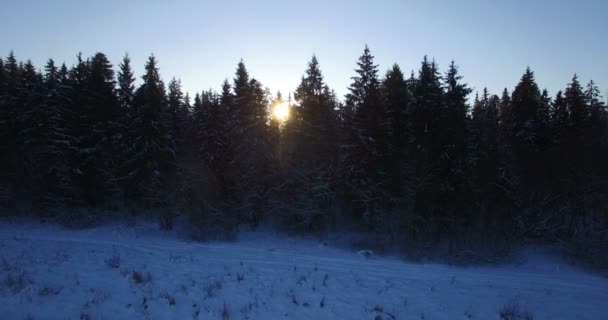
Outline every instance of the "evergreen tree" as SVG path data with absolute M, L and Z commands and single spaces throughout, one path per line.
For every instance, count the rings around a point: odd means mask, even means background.
M 370 141 L 374 141 L 376 145 L 374 148 L 378 150 L 382 149 L 386 139 L 386 133 L 383 129 L 386 125 L 386 113 L 380 100 L 378 75 L 377 65 L 374 64 L 372 56 L 368 47 L 366 46 L 362 55 L 357 62 L 358 68 L 354 70 L 358 75 L 351 78 L 353 81 L 349 88 L 349 92 L 346 96 L 346 104 L 350 110 L 354 110 L 355 117 L 354 124 L 362 136 L 364 140 Z
M 183 143 L 183 134 L 182 129 L 186 120 L 186 114 L 184 113 L 183 102 L 183 93 L 181 89 L 181 82 L 174 78 L 168 84 L 167 104 L 167 108 L 165 116 L 166 121 L 165 126 L 167 129 L 169 135 L 168 139 L 172 144 L 177 152 L 181 151 L 181 146 Z
M 535 81 L 534 74 L 528 67 L 520 81 L 513 91 L 510 105 L 511 113 L 511 119 L 510 132 L 511 136 L 509 144 L 512 151 L 513 157 L 510 170 L 515 176 L 525 178 L 525 185 L 534 182 L 540 182 L 535 170 L 536 166 L 532 165 L 532 161 L 536 159 L 538 155 L 540 141 L 538 116 L 541 105 L 541 93 Z M 514 187 L 520 190 L 521 187 Z
M 436 241 L 440 235 L 440 224 L 436 221 L 443 220 L 445 202 L 443 198 L 449 190 L 449 185 L 444 183 L 439 172 L 441 158 L 443 157 L 444 151 L 440 142 L 441 138 L 442 111 L 444 110 L 443 91 L 441 81 L 441 77 L 434 62 L 429 61 L 425 55 L 418 73 L 418 78 L 412 81 L 412 103 L 410 123 L 412 134 L 409 146 L 409 153 L 415 155 L 415 174 L 412 178 L 414 197 L 414 210 L 427 220 L 434 221 L 428 225 L 433 230 L 428 232 L 434 236 Z
M 165 102 L 164 89 L 157 65 L 156 59 L 152 54 L 146 63 L 144 76 L 142 77 L 143 83 L 137 90 L 134 97 L 134 106 L 136 115 L 130 128 L 130 133 L 134 143 L 128 151 L 128 159 L 124 165 L 127 170 L 127 195 L 129 199 L 140 199 L 145 205 L 154 206 L 166 204 L 170 199 L 171 194 L 166 189 L 170 184 L 175 163 L 174 152 L 170 147 L 162 121 L 162 114 Z
M 57 85 L 60 80 L 59 79 L 59 72 L 53 60 L 54 59 L 49 59 L 45 67 L 45 83 L 46 87 L 50 89 L 54 89 Z
M 438 174 L 441 181 L 443 192 L 442 198 L 444 199 L 446 208 L 443 209 L 449 212 L 450 218 L 460 223 L 459 215 L 462 216 L 467 204 L 465 200 L 469 191 L 469 187 L 467 183 L 467 152 L 468 148 L 467 117 L 469 109 L 468 96 L 472 90 L 462 81 L 463 77 L 459 74 L 459 70 L 454 61 L 452 61 L 445 75 L 444 94 L 439 117 L 439 129 L 437 141 L 439 150 Z M 489 105 L 487 90 L 484 89 L 484 104 Z M 495 113 L 491 116 L 496 117 L 497 105 L 492 109 Z M 456 236 L 455 231 L 452 227 L 452 238 Z
M 335 129 L 335 113 L 330 90 L 325 83 L 317 58 L 314 54 L 294 94 L 295 101 L 298 106 L 294 109 L 295 113 L 295 118 L 290 120 L 296 122 L 298 126 L 297 130 L 299 136 L 297 139 L 298 148 L 301 150 L 301 154 L 295 155 L 300 161 L 307 162 L 311 165 L 316 165 L 312 163 L 321 163 L 321 159 L 327 158 L 335 149 L 335 136 L 332 131 Z
M 118 84 L 117 95 L 120 106 L 124 112 L 130 115 L 130 116 L 134 116 L 133 109 L 133 100 L 134 96 L 135 88 L 134 84 L 135 80 L 130 64 L 130 58 L 127 53 L 123 58 L 122 62 L 119 66 L 118 79 Z
M 71 107 L 71 98 L 72 92 L 65 82 L 64 84 L 52 59 L 45 66 L 44 87 L 39 88 L 30 94 L 29 103 L 24 115 L 25 119 L 21 133 L 24 140 L 23 155 L 28 174 L 26 178 L 28 182 L 30 195 L 34 205 L 41 209 L 51 209 L 72 204 L 77 200 L 73 177 L 72 164 L 75 159 L 77 142 L 70 127 L 70 120 L 72 115 L 69 111 Z
M 585 96 L 582 87 L 579 82 L 577 75 L 574 75 L 571 82 L 565 92 L 565 101 L 569 114 L 568 131 L 572 138 L 578 140 L 582 139 L 583 130 L 587 127 L 588 123 L 589 113 L 585 100 Z
M 268 191 L 272 183 L 272 169 L 275 161 L 269 144 L 267 132 L 268 112 L 267 107 L 269 102 L 267 98 L 268 94 L 257 80 L 250 78 L 243 61 L 238 64 L 233 83 L 234 97 L 232 108 L 236 114 L 236 121 L 230 132 L 228 151 L 232 166 L 228 170 L 229 188 L 232 194 L 243 206 L 243 210 L 240 214 L 241 218 L 256 225 L 260 218 L 259 212 L 268 205 Z
M 605 125 L 605 120 L 606 107 L 603 100 L 598 87 L 597 87 L 592 79 L 587 86 L 584 93 L 585 95 L 585 99 L 589 113 L 590 120 L 591 124 L 595 127 Z
M 564 96 L 561 90 L 556 94 L 556 96 L 552 103 L 551 118 L 554 135 L 556 141 L 554 142 L 559 143 L 565 136 L 565 130 L 567 126 L 569 119 L 569 113 Z
M 96 53 L 87 63 L 88 71 L 81 90 L 82 101 L 79 117 L 82 133 L 79 143 L 79 159 L 81 175 L 78 180 L 84 201 L 93 205 L 100 205 L 113 198 L 119 193 L 116 172 L 118 165 L 115 161 L 115 155 L 122 151 L 121 147 L 123 143 L 119 140 L 124 136 L 124 127 L 121 122 L 122 116 L 115 93 L 116 84 L 111 63 L 103 53 Z
M 61 84 L 67 85 L 67 84 L 69 73 L 67 66 L 66 67 L 65 63 L 62 63 L 61 67 L 59 68 L 58 75 L 58 79 Z
M 504 197 L 497 185 L 499 183 L 501 166 L 500 130 L 499 109 L 508 99 L 508 94 L 504 91 L 502 99 L 495 95 L 490 95 L 485 87 L 481 99 L 476 97 L 469 129 L 470 135 L 468 139 L 469 149 L 468 161 L 471 193 L 467 199 L 475 204 L 471 213 L 464 210 L 460 215 L 460 228 L 467 230 L 473 230 L 475 234 L 484 231 L 490 233 L 503 232 L 502 230 L 510 230 L 508 222 L 500 214 L 506 212 Z
M 540 151 L 546 151 L 551 145 L 552 136 L 551 123 L 551 99 L 546 89 L 542 91 L 540 98 L 539 105 L 536 117 L 538 141 L 538 144 Z M 547 161 L 550 159 L 546 159 Z
M 391 184 L 390 188 L 394 196 L 400 196 L 403 188 L 404 182 L 403 168 L 406 164 L 407 159 L 407 155 L 405 151 L 406 143 L 410 135 L 408 123 L 408 113 L 410 100 L 407 83 L 399 66 L 395 63 L 392 68 L 387 72 L 382 84 L 381 89 L 390 124 L 390 133 L 389 156 Z
M 380 210 L 380 203 L 387 188 L 386 182 L 388 173 L 385 169 L 389 162 L 388 157 L 389 149 L 388 138 L 390 134 L 390 130 L 388 113 L 381 100 L 379 79 L 377 75 L 378 71 L 368 47 L 366 46 L 357 63 L 356 76 L 352 77 L 353 82 L 349 88 L 349 92 L 346 96 L 346 106 L 352 116 L 345 121 L 346 135 L 342 153 L 344 157 L 342 164 L 347 185 L 353 201 L 361 212 L 363 219 L 371 225 L 379 225 L 378 214 Z

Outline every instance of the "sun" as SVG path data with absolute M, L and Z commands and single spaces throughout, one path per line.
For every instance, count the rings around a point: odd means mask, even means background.
M 287 102 L 280 102 L 282 103 L 275 104 L 272 109 L 272 113 L 274 118 L 280 122 L 284 122 L 288 120 L 289 116 L 289 110 L 290 108 Z

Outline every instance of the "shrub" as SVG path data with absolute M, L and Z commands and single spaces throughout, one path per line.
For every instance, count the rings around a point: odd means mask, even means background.
M 113 256 L 105 260 L 105 263 L 108 267 L 116 269 L 120 267 L 120 255 L 116 253 Z
M 150 273 L 148 271 L 145 275 L 137 271 L 134 271 L 132 274 L 132 278 L 133 280 L 136 284 L 140 284 L 150 282 L 152 281 L 152 277 Z
M 507 303 L 500 309 L 499 314 L 501 320 L 534 320 L 533 314 L 526 310 L 522 310 L 519 304 L 515 301 L 511 301 Z

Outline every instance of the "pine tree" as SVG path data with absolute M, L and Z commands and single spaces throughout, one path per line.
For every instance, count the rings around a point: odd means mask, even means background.
M 127 53 L 123 58 L 122 62 L 119 66 L 118 79 L 118 84 L 117 95 L 120 106 L 127 115 L 134 116 L 133 107 L 133 100 L 134 96 L 135 88 L 134 84 L 135 80 L 130 64 L 130 58 Z
M 382 130 L 386 124 L 386 113 L 380 100 L 378 73 L 377 65 L 374 64 L 372 55 L 367 45 L 357 63 L 358 67 L 355 71 L 358 75 L 351 78 L 353 81 L 349 88 L 349 92 L 346 96 L 346 105 L 355 112 L 355 120 L 354 124 L 363 136 L 363 140 L 370 140 L 374 141 L 378 150 L 383 148 L 382 144 L 385 143 L 387 133 Z
M 45 68 L 44 85 L 30 95 L 28 108 L 25 113 L 25 121 L 21 135 L 24 139 L 24 157 L 27 168 L 30 195 L 34 205 L 41 209 L 51 209 L 72 204 L 77 200 L 71 165 L 75 160 L 77 142 L 69 126 L 72 89 L 63 82 L 53 61 L 49 60 Z
M 408 116 L 410 100 L 407 83 L 399 66 L 395 63 L 392 68 L 387 72 L 382 84 L 381 89 L 390 124 L 390 143 L 389 147 L 391 188 L 393 195 L 400 197 L 404 183 L 403 166 L 406 165 L 407 157 L 405 150 L 406 143 L 410 135 L 408 123 Z
M 250 77 L 242 60 L 238 65 L 233 84 L 234 96 L 233 109 L 236 114 L 236 120 L 228 138 L 230 142 L 228 149 L 228 156 L 232 164 L 228 171 L 229 188 L 232 194 L 243 206 L 243 212 L 240 213 L 241 218 L 256 226 L 260 218 L 259 214 L 268 204 L 268 191 L 273 182 L 273 171 L 275 160 L 269 143 L 267 131 L 268 115 L 268 93 L 256 79 Z
M 124 135 L 124 127 L 122 121 L 122 114 L 115 93 L 116 84 L 111 63 L 103 53 L 97 53 L 86 62 L 88 71 L 82 85 L 81 92 L 82 101 L 79 120 L 82 131 L 80 142 L 79 159 L 81 175 L 78 180 L 84 201 L 92 205 L 101 205 L 114 198 L 119 192 L 119 187 L 116 182 L 118 166 L 113 156 L 122 151 L 122 143 L 121 139 Z
M 586 87 L 584 94 L 585 94 L 585 100 L 587 104 L 587 108 L 589 111 L 590 120 L 593 126 L 602 125 L 605 121 L 606 105 L 605 105 L 601 95 L 599 89 L 595 84 L 593 80 L 591 80 Z
M 140 200 L 146 205 L 151 206 L 166 205 L 172 195 L 166 191 L 171 181 L 175 162 L 174 151 L 170 148 L 162 121 L 162 114 L 165 102 L 164 89 L 160 76 L 155 56 L 151 55 L 145 65 L 146 72 L 142 78 L 143 82 L 136 92 L 134 98 L 134 107 L 136 115 L 130 128 L 130 134 L 133 140 L 133 144 L 127 152 L 129 156 L 123 165 L 127 170 L 126 178 L 127 182 L 127 198 Z
M 568 122 L 569 117 L 569 113 L 564 96 L 561 90 L 556 94 L 556 96 L 552 103 L 551 118 L 553 130 L 555 138 L 555 143 L 560 143 L 564 137 Z
M 573 139 L 582 139 L 583 130 L 588 126 L 589 111 L 585 100 L 585 95 L 576 75 L 574 75 L 571 82 L 565 92 L 565 100 L 567 108 L 569 112 L 569 124 L 568 122 L 569 133 Z
M 5 72 L 3 59 L 0 56 L 0 94 L 3 98 L 4 97 L 6 88 L 6 76 Z
M 496 186 L 500 181 L 501 159 L 500 130 L 499 109 L 508 99 L 508 94 L 503 91 L 503 100 L 495 95 L 490 95 L 485 87 L 481 99 L 475 97 L 474 112 L 470 121 L 468 144 L 469 144 L 468 167 L 467 171 L 470 175 L 470 194 L 466 199 L 474 203 L 474 211 L 464 210 L 460 213 L 459 229 L 472 230 L 477 234 L 481 229 L 491 233 L 499 231 L 501 226 L 507 229 L 508 225 L 499 214 L 505 211 L 502 192 Z
M 316 56 L 313 55 L 294 94 L 295 105 L 291 103 L 291 93 L 288 99 L 290 115 L 283 132 L 283 141 L 280 162 L 287 179 L 284 193 L 294 195 L 289 206 L 293 213 L 289 218 L 290 222 L 304 228 L 318 228 L 322 222 L 329 218 L 330 202 L 335 192 L 335 183 L 332 179 L 335 175 L 337 155 L 337 133 L 338 127 L 336 110 L 337 104 L 335 94 L 326 84 Z
M 69 72 L 67 67 L 64 62 L 61 66 L 59 69 L 58 74 L 58 79 L 60 83 L 66 85 L 68 80 Z
M 461 218 L 466 206 L 465 199 L 469 192 L 469 187 L 467 183 L 467 161 L 468 157 L 467 152 L 467 115 L 469 111 L 468 96 L 472 90 L 462 81 L 463 77 L 459 74 L 459 70 L 454 61 L 452 61 L 445 75 L 443 102 L 441 106 L 439 118 L 438 147 L 440 151 L 439 155 L 438 172 L 444 191 L 442 197 L 444 199 L 446 208 L 444 210 L 448 211 L 454 221 L 462 224 Z M 484 89 L 484 100 L 489 105 L 487 90 Z M 453 238 L 455 235 L 455 228 L 451 228 Z
M 325 82 L 317 59 L 314 54 L 303 76 L 300 83 L 295 92 L 294 96 L 297 106 L 294 110 L 295 118 L 289 119 L 299 126 L 297 129 L 299 136 L 297 139 L 298 147 L 302 152 L 295 156 L 304 162 L 319 163 L 319 160 L 325 158 L 335 150 L 335 137 L 332 133 L 335 127 L 334 120 L 335 114 L 330 91 Z
M 166 122 L 164 125 L 167 129 L 168 135 L 168 139 L 178 154 L 182 150 L 183 138 L 183 134 L 182 129 L 185 123 L 187 117 L 184 113 L 183 102 L 183 93 L 181 89 L 181 81 L 174 78 L 168 83 L 167 108 L 164 116 Z
M 48 89 L 54 89 L 57 85 L 59 81 L 59 77 L 58 70 L 54 63 L 53 59 L 49 59 L 45 67 L 45 83 Z
M 379 205 L 388 188 L 386 184 L 388 173 L 385 169 L 389 162 L 389 146 L 388 139 L 390 135 L 389 117 L 386 109 L 381 100 L 379 79 L 377 75 L 378 71 L 368 47 L 366 46 L 357 63 L 356 76 L 352 77 L 353 82 L 349 88 L 349 92 L 346 96 L 346 107 L 352 116 L 345 121 L 345 127 L 347 131 L 342 152 L 344 156 L 342 166 L 347 184 L 353 197 L 352 201 L 359 204 L 359 209 L 364 220 L 371 225 L 378 225 Z
M 545 152 L 551 145 L 552 136 L 551 123 L 551 98 L 550 98 L 547 90 L 545 89 L 541 93 L 539 106 L 536 117 L 538 141 L 539 150 Z
M 521 177 L 523 183 L 529 185 L 540 181 L 532 161 L 538 157 L 539 148 L 540 142 L 538 117 L 541 106 L 541 93 L 535 81 L 534 74 L 528 67 L 512 94 L 510 107 L 511 111 L 510 139 L 509 144 L 512 153 L 511 166 L 510 171 L 517 177 Z M 523 187 L 514 187 L 520 190 Z
M 414 200 L 414 209 L 420 215 L 434 222 L 428 225 L 435 230 L 431 232 L 437 241 L 440 233 L 438 221 L 445 212 L 443 197 L 449 192 L 449 185 L 443 182 L 439 171 L 440 161 L 445 153 L 441 144 L 441 135 L 442 113 L 444 106 L 443 92 L 440 75 L 434 62 L 429 61 L 425 55 L 417 78 L 410 81 L 412 85 L 412 104 L 410 122 L 412 133 L 409 146 L 409 153 L 414 155 L 415 173 L 412 177 Z

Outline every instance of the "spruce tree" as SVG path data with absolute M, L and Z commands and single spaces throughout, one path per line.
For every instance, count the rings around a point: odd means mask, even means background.
M 565 137 L 566 132 L 564 131 L 567 127 L 569 117 L 569 113 L 564 96 L 561 90 L 556 94 L 556 96 L 552 103 L 551 118 L 554 135 L 554 142 L 559 144 Z
M 529 184 L 533 182 L 540 182 L 535 174 L 534 166 L 531 165 L 533 160 L 538 156 L 539 146 L 539 126 L 538 117 L 541 106 L 541 93 L 535 81 L 534 74 L 528 67 L 512 94 L 510 107 L 511 111 L 511 122 L 510 131 L 511 136 L 509 144 L 512 150 L 511 172 L 516 176 L 526 180 L 524 183 Z
M 390 132 L 389 155 L 390 170 L 389 174 L 391 181 L 390 188 L 394 196 L 401 196 L 405 178 L 403 167 L 407 166 L 407 154 L 405 149 L 406 143 L 410 135 L 408 123 L 408 116 L 410 99 L 406 80 L 399 66 L 395 63 L 392 68 L 388 70 L 385 77 L 382 82 L 381 90 L 383 98 L 383 103 L 385 104 L 390 124 Z
M 115 93 L 116 84 L 111 63 L 103 53 L 96 53 L 87 63 L 88 71 L 84 80 L 81 93 L 82 103 L 79 115 L 79 120 L 82 131 L 80 142 L 79 159 L 81 175 L 78 180 L 84 201 L 92 205 L 101 205 L 109 201 L 114 201 L 119 192 L 119 187 L 116 182 L 118 165 L 115 161 L 115 155 L 121 151 L 122 141 L 119 140 L 124 136 L 124 127 L 121 122 L 122 116 Z
M 592 79 L 587 85 L 584 93 L 585 95 L 585 99 L 589 113 L 591 125 L 595 127 L 604 125 L 606 119 L 604 118 L 606 111 L 606 106 L 604 102 L 600 93 L 599 89 Z
M 301 81 L 294 94 L 295 101 L 297 105 L 295 109 L 295 118 L 289 119 L 299 126 L 297 130 L 300 136 L 297 142 L 302 154 L 297 155 L 300 161 L 313 163 L 325 158 L 335 151 L 335 136 L 331 133 L 335 127 L 334 120 L 335 114 L 331 96 L 323 77 L 317 58 L 314 54 L 301 80 Z
M 573 139 L 578 140 L 582 139 L 582 135 L 588 124 L 589 112 L 585 100 L 585 96 L 582 87 L 579 82 L 577 75 L 574 75 L 571 82 L 565 92 L 565 100 L 569 115 L 569 121 L 568 123 L 569 133 Z
M 117 77 L 118 83 L 117 95 L 120 106 L 125 114 L 130 116 L 134 116 L 133 111 L 133 100 L 135 89 L 134 84 L 135 80 L 132 69 L 130 64 L 131 60 L 128 54 L 125 54 L 121 63 L 119 66 L 118 79 Z
M 45 67 L 45 85 L 50 89 L 54 89 L 57 85 L 60 80 L 59 79 L 59 71 L 55 65 L 53 59 L 49 59 Z
M 462 217 L 467 204 L 465 200 L 469 192 L 467 169 L 468 149 L 467 142 L 467 115 L 469 111 L 468 96 L 472 90 L 463 82 L 457 66 L 452 60 L 445 75 L 443 102 L 439 111 L 439 129 L 437 141 L 440 152 L 438 162 L 438 172 L 443 191 L 442 197 L 446 207 L 444 210 L 449 211 L 450 218 L 457 223 L 462 223 Z M 451 228 L 451 236 L 455 237 L 455 228 Z M 487 100 L 487 90 L 484 90 L 484 100 Z
M 224 108 L 224 103 L 230 103 L 230 109 L 218 111 L 215 101 L 213 108 L 209 110 L 212 117 L 219 117 L 224 118 L 218 122 L 223 127 L 229 127 L 225 140 L 213 132 L 219 132 L 219 128 L 207 130 L 206 134 L 214 134 L 213 141 L 207 140 L 223 150 L 223 141 L 227 142 L 226 148 L 225 176 L 220 180 L 225 187 L 227 199 L 235 201 L 241 205 L 237 213 L 241 220 L 255 225 L 259 222 L 260 214 L 268 205 L 268 192 L 273 179 L 273 167 L 275 162 L 269 144 L 267 131 L 268 123 L 268 94 L 259 81 L 250 77 L 244 63 L 239 61 L 233 82 L 233 95 L 229 94 L 230 88 L 224 84 L 222 95 L 218 102 Z M 218 125 L 217 121 L 213 125 Z
M 127 169 L 127 197 L 141 201 L 144 205 L 153 206 L 166 205 L 170 200 L 170 195 L 165 188 L 170 185 L 175 162 L 174 153 L 170 146 L 165 133 L 166 129 L 163 125 L 162 116 L 165 102 L 164 89 L 160 76 L 155 56 L 151 55 L 145 65 L 145 73 L 142 77 L 143 83 L 137 90 L 134 97 L 135 118 L 130 128 L 130 133 L 133 138 L 133 145 L 127 150 L 128 156 L 124 165 Z
M 49 60 L 45 68 L 46 72 L 44 76 L 45 81 L 44 86 L 31 94 L 29 100 L 29 106 L 25 112 L 25 123 L 21 134 L 24 138 L 24 158 L 29 173 L 27 178 L 29 184 L 30 198 L 37 208 L 46 210 L 68 205 L 75 204 L 77 200 L 72 165 L 76 159 L 77 147 L 77 142 L 70 127 L 72 89 L 60 80 L 60 76 L 52 60 Z
M 282 167 L 287 177 L 285 193 L 294 195 L 289 206 L 293 208 L 294 214 L 290 216 L 291 222 L 306 228 L 319 228 L 322 221 L 327 221 L 330 203 L 335 191 L 335 183 L 331 178 L 335 177 L 337 154 L 337 133 L 338 127 L 336 111 L 337 103 L 335 95 L 325 82 L 317 57 L 313 55 L 294 93 L 295 104 L 291 104 L 291 93 L 288 99 L 288 103 L 290 107 L 290 116 L 285 126 L 283 134 L 283 151 L 280 159 Z
M 412 177 L 413 191 L 414 195 L 413 204 L 414 210 L 423 218 L 433 222 L 428 225 L 431 231 L 427 233 L 433 236 L 435 241 L 439 239 L 441 227 L 438 221 L 443 220 L 446 202 L 442 199 L 449 190 L 449 184 L 442 182 L 440 171 L 440 161 L 444 153 L 441 143 L 441 136 L 442 112 L 444 108 L 443 92 L 440 75 L 436 65 L 425 56 L 422 62 L 417 78 L 412 81 L 412 104 L 410 122 L 412 133 L 409 146 L 409 153 L 414 155 L 415 173 Z
M 182 152 L 183 136 L 182 128 L 184 127 L 186 119 L 186 114 L 184 114 L 183 101 L 183 93 L 181 89 L 181 82 L 174 77 L 168 84 L 167 100 L 166 109 L 164 113 L 165 122 L 164 125 L 167 129 L 168 139 L 177 153 Z

